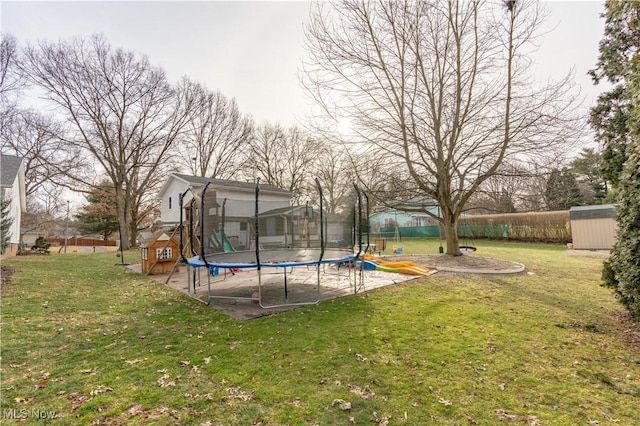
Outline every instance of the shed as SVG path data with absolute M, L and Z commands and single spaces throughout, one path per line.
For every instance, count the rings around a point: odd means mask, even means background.
M 616 239 L 615 205 L 609 204 L 604 205 L 596 205 L 571 207 L 569 213 L 572 234 L 573 248 L 580 250 L 608 250 L 612 248 Z
M 141 264 L 142 272 L 147 275 L 152 275 L 170 273 L 174 267 L 178 270 L 178 261 L 180 254 L 180 248 L 179 243 L 175 236 L 171 235 L 165 231 L 161 230 L 153 234 L 150 239 L 141 245 Z

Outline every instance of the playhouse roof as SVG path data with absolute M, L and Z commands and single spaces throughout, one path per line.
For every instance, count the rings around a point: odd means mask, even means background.
M 155 232 L 147 239 L 141 244 L 141 247 L 147 247 L 157 241 L 166 241 L 173 240 L 177 243 L 175 236 L 172 238 L 170 234 L 167 231 L 163 230 L 159 230 Z

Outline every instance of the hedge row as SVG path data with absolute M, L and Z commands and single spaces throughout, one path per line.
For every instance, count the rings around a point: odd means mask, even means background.
M 563 211 L 500 214 L 468 216 L 459 221 L 459 237 L 474 238 L 506 239 L 519 241 L 538 242 L 568 243 L 572 241 L 569 211 Z

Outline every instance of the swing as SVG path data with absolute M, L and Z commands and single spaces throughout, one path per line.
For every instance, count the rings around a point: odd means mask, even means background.
M 470 236 L 467 241 L 467 237 L 473 233 L 469 232 L 468 224 L 465 223 L 463 226 L 464 226 L 464 231 L 465 239 L 463 240 L 463 244 L 459 246 L 460 253 L 462 254 L 466 254 L 471 253 L 476 251 L 477 249 L 473 244 L 472 246 L 473 242 Z

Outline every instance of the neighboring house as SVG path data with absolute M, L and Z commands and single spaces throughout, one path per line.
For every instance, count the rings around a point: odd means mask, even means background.
M 36 239 L 40 236 L 46 237 L 43 232 L 37 230 L 22 228 L 21 232 L 22 236 L 22 242 L 27 249 L 35 244 Z
M 2 257 L 8 257 L 13 256 L 17 253 L 20 241 L 21 218 L 21 214 L 26 211 L 25 174 L 23 158 L 15 156 L 0 154 L 0 189 L 2 198 L 11 200 L 10 212 L 9 213 L 12 219 L 12 224 L 9 232 L 11 233 L 10 243 Z
M 168 229 L 175 227 L 180 222 L 180 196 L 186 192 L 183 201 L 183 220 L 188 221 L 194 192 L 196 196 L 195 210 L 201 210 L 200 198 L 204 185 L 210 182 L 205 195 L 205 233 L 208 237 L 209 244 L 223 250 L 255 248 L 255 183 L 205 178 L 171 173 L 157 196 L 161 199 L 161 228 Z M 295 246 L 318 246 L 320 237 L 319 212 L 308 206 L 291 206 L 291 193 L 275 186 L 266 184 L 260 184 L 258 210 L 259 241 L 262 246 L 282 247 Z M 325 240 L 337 244 L 350 235 L 350 223 L 340 216 L 329 215 L 325 223 Z M 224 232 L 227 242 L 219 233 L 222 223 L 224 209 Z
M 436 219 L 421 211 L 410 211 L 397 209 L 383 208 L 370 215 L 370 221 L 372 232 L 380 232 L 380 228 L 393 228 L 397 226 L 401 228 L 431 226 L 437 226 L 438 223 Z M 436 205 L 427 205 L 426 207 L 430 213 L 436 216 L 440 216 L 439 207 Z M 410 209 L 410 207 L 405 208 Z
M 183 220 L 188 220 L 190 208 L 190 203 L 195 193 L 196 197 L 195 209 L 200 209 L 199 200 L 204 185 L 211 182 L 207 189 L 205 200 L 208 206 L 208 210 L 206 218 L 211 217 L 221 218 L 223 204 L 225 221 L 224 230 L 227 237 L 235 247 L 245 248 L 250 247 L 253 236 L 252 230 L 255 219 L 255 183 L 205 178 L 181 174 L 171 173 L 159 192 L 158 197 L 161 201 L 161 213 L 160 218 L 163 228 L 167 229 L 178 225 L 180 220 L 180 196 L 186 192 L 183 201 Z M 260 216 L 267 211 L 290 208 L 291 193 L 275 186 L 261 183 L 260 187 L 258 212 Z M 264 224 L 265 229 L 261 230 L 260 237 L 261 243 L 284 243 L 284 218 L 266 220 Z M 212 222 L 210 232 L 218 231 Z M 270 235 L 276 232 L 280 235 Z

